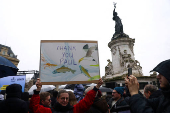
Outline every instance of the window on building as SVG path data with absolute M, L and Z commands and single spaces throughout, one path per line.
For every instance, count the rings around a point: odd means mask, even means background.
M 10 57 L 13 57 L 13 54 L 11 52 Z
M 4 50 L 2 54 L 5 55 L 5 51 Z

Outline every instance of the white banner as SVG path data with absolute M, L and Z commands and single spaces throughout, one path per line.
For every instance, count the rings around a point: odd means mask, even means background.
M 100 77 L 99 59 L 98 56 L 98 45 L 97 41 L 90 41 L 66 40 L 42 40 L 41 43 L 41 51 L 40 70 L 40 74 L 41 82 L 43 82 L 51 85 L 52 84 L 66 84 L 70 83 L 71 84 L 83 83 L 91 83 L 95 82 L 92 80 L 98 80 Z

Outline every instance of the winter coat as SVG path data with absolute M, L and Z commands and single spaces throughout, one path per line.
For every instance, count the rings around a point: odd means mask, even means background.
M 162 94 L 161 90 L 158 90 L 154 92 L 149 96 L 149 99 L 156 98 L 160 97 Z
M 27 103 L 23 100 L 19 99 L 21 98 L 22 90 L 21 91 L 22 87 L 22 86 L 18 84 L 12 84 L 8 86 L 7 86 L 6 90 L 7 96 L 6 95 L 6 100 L 1 101 L 0 104 L 0 113 L 28 113 L 28 108 Z
M 28 113 L 28 108 L 26 102 L 18 98 L 9 98 L 0 102 L 0 113 Z
M 127 104 L 123 97 L 121 97 L 112 107 L 112 103 L 114 100 L 112 97 L 108 102 L 108 104 L 110 108 L 115 108 L 121 106 L 126 106 Z
M 74 107 L 69 104 L 66 105 L 68 106 L 63 106 L 57 102 L 56 102 L 54 106 L 53 105 L 54 110 L 53 108 L 53 113 L 73 113 L 73 111 Z
M 73 109 L 73 113 L 83 113 L 88 110 L 93 103 L 95 98 L 96 93 L 98 89 L 95 87 L 94 88 L 94 89 L 88 92 L 86 95 L 80 102 L 73 106 L 72 111 Z M 31 108 L 34 112 L 35 113 L 52 113 L 52 110 L 49 108 L 43 106 L 39 104 L 40 102 L 40 98 L 39 94 L 34 94 L 31 99 L 30 102 L 30 110 Z M 68 111 L 72 112 L 71 111 L 71 109 L 67 109 L 69 110 L 65 112 L 58 111 L 61 110 L 54 107 L 54 111 L 56 111 L 53 113 L 69 113 Z
M 157 98 L 149 99 L 148 100 L 146 99 L 142 96 L 138 94 L 134 95 L 131 97 L 129 102 L 130 102 L 131 111 L 134 113 L 170 113 L 170 89 L 168 90 L 162 90 L 162 93 L 163 95 Z
M 130 97 L 131 97 L 130 93 L 128 89 L 126 89 L 126 96 L 124 96 L 124 99 L 129 106 Z M 139 91 L 138 90 L 138 94 L 142 96 L 144 95 Z
M 90 108 L 86 113 L 106 113 L 108 110 L 108 105 L 106 100 L 104 99 L 100 99 L 97 97 L 96 97 L 94 102 L 92 106 Z

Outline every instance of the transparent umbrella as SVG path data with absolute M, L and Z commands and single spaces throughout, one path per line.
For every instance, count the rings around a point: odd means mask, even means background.
M 113 90 L 113 89 L 105 87 L 101 87 L 98 89 L 102 92 L 112 92 Z
M 61 85 L 57 88 L 60 89 L 64 89 L 66 85 Z
M 39 92 L 44 92 L 52 90 L 56 88 L 54 85 L 42 85 L 41 91 Z M 37 85 L 33 85 L 29 90 L 29 92 L 28 90 L 29 95 L 33 95 L 33 90 L 38 88 L 35 86 Z

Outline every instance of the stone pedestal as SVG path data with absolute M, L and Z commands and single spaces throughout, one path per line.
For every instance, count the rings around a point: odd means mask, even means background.
M 108 43 L 109 48 L 111 49 L 112 61 L 112 73 L 108 75 L 106 75 L 106 78 L 111 78 L 119 76 L 123 76 L 127 75 L 128 71 L 128 68 L 132 68 L 132 74 L 135 76 L 140 77 L 138 76 L 143 76 L 142 71 L 142 67 L 141 67 L 139 62 L 136 60 L 135 60 L 133 48 L 135 41 L 136 40 L 128 37 L 118 37 L 120 38 L 116 38 L 112 40 L 112 41 Z

